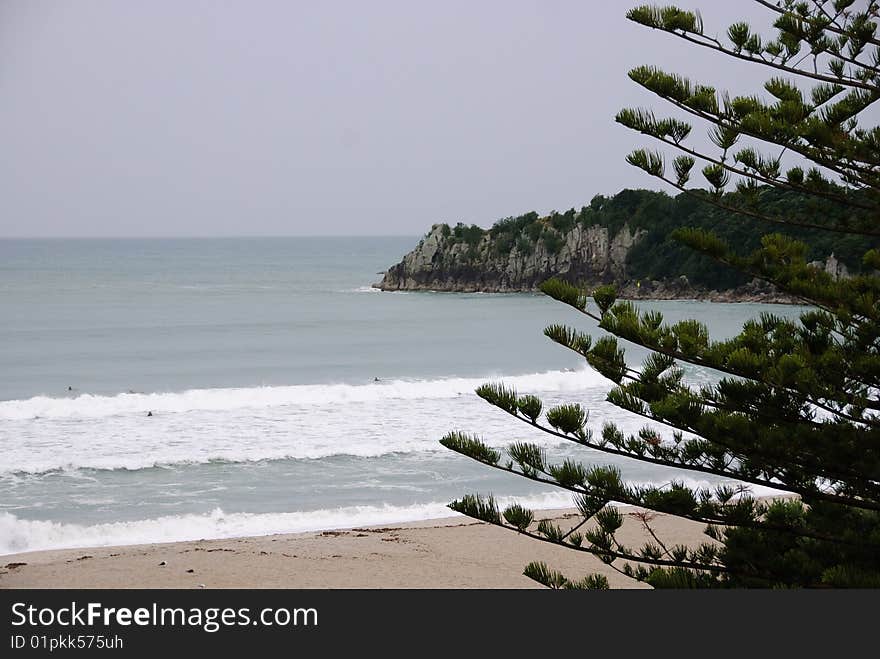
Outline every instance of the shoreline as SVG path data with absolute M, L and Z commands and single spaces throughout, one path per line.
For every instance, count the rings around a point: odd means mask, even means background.
M 164 543 L 34 551 L 0 556 L 0 589 L 29 588 L 313 588 L 326 589 L 349 588 L 542 588 L 522 575 L 523 567 L 533 560 L 541 560 L 575 580 L 593 572 L 606 575 L 612 588 L 648 588 L 610 569 L 593 555 L 541 542 L 462 516 L 411 522 L 300 533 Z M 650 524 L 670 544 L 691 544 L 708 541 L 703 532 L 705 525 L 657 513 Z M 622 506 L 625 521 L 619 537 L 630 546 L 638 546 L 650 538 L 637 517 L 638 509 Z M 579 513 L 572 508 L 535 511 L 537 519 L 551 519 L 571 525 Z
M 740 292 L 735 289 L 723 291 L 704 291 L 694 290 L 683 294 L 665 293 L 655 294 L 640 292 L 630 286 L 619 291 L 618 299 L 636 302 L 653 301 L 682 302 L 703 302 L 719 304 L 740 304 L 745 303 L 793 306 L 804 305 L 803 301 L 788 295 L 777 293 L 748 293 Z M 517 294 L 534 295 L 544 295 L 538 288 L 513 288 L 466 286 L 436 287 L 426 286 L 391 287 L 375 283 L 371 287 L 379 292 L 432 293 L 469 293 L 509 295 Z

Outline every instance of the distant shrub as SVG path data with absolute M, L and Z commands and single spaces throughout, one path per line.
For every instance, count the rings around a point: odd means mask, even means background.
M 542 239 L 549 254 L 553 255 L 557 255 L 565 244 L 565 241 L 561 235 L 553 230 L 545 230 L 542 235 Z
M 533 243 L 537 242 L 541 235 L 544 229 L 544 225 L 539 221 L 536 221 L 525 228 L 525 234 L 529 240 Z
M 460 222 L 452 230 L 452 237 L 457 242 L 463 242 L 471 246 L 477 245 L 486 233 L 485 230 L 478 226 L 473 224 L 468 226 Z
M 519 236 L 516 241 L 515 246 L 517 250 L 520 254 L 529 255 L 533 253 L 535 245 L 534 241 L 530 241 L 524 236 Z
M 519 235 L 525 227 L 539 220 L 537 212 L 532 211 L 519 216 L 503 218 L 499 220 L 490 228 L 489 232 L 493 239 L 498 236 L 508 234 Z
M 555 213 L 550 215 L 550 225 L 559 232 L 563 234 L 568 233 L 575 225 L 577 213 L 575 209 L 573 208 L 563 214 Z

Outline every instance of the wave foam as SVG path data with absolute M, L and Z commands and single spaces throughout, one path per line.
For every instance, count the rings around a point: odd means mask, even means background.
M 197 411 L 217 411 L 282 407 L 291 405 L 308 406 L 382 401 L 450 398 L 473 393 L 474 389 L 488 380 L 503 379 L 505 383 L 526 390 L 544 392 L 568 392 L 607 385 L 606 381 L 594 371 L 587 369 L 578 371 L 554 371 L 503 378 L 492 376 L 485 378 L 450 378 L 431 380 L 413 380 L 397 379 L 366 384 L 339 384 L 272 386 L 241 388 L 195 389 L 172 393 L 123 393 L 113 396 L 84 394 L 68 398 L 38 396 L 27 399 L 0 402 L 0 420 L 52 419 L 65 418 L 97 418 L 134 413 L 141 414 L 146 411 L 174 413 Z
M 85 525 L 21 519 L 7 512 L 0 513 L 0 555 L 40 550 L 159 543 L 305 532 L 417 521 L 459 516 L 444 503 L 435 502 L 410 506 L 353 506 L 334 509 L 284 513 L 227 513 L 218 508 L 207 514 L 187 514 L 132 521 Z M 570 495 L 555 493 L 515 499 L 521 504 L 537 509 L 570 507 L 572 503 Z M 499 499 L 499 505 L 506 505 L 512 498 Z
M 218 508 L 206 514 L 186 514 L 138 520 L 85 525 L 49 521 L 21 519 L 8 512 L 0 512 L 0 555 L 54 549 L 161 543 L 307 532 L 411 522 L 461 516 L 447 507 L 447 502 L 431 502 L 407 506 L 367 505 L 283 513 L 227 513 Z M 574 507 L 572 494 L 556 490 L 528 496 L 511 496 L 495 497 L 500 509 L 514 502 L 534 510 L 560 509 Z M 765 487 L 750 486 L 747 490 L 755 497 L 777 496 L 784 493 Z M 680 479 L 689 487 L 712 487 L 707 480 Z
M 494 446 L 521 440 L 522 426 L 472 393 L 484 379 L 468 378 L 415 381 L 396 380 L 358 385 L 344 384 L 192 390 L 179 393 L 127 394 L 56 399 L 43 397 L 0 403 L 0 473 L 40 473 L 71 469 L 134 470 L 158 466 L 291 459 L 316 459 L 336 455 L 375 457 L 389 454 L 438 450 L 438 439 L 451 430 L 481 431 Z M 574 397 L 592 406 L 604 404 L 605 386 L 593 371 L 565 372 L 557 371 L 503 379 L 523 392 L 539 393 L 548 405 Z M 544 442 L 559 442 L 544 436 Z

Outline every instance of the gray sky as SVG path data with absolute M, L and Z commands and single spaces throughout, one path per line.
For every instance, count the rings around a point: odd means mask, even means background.
M 741 92 L 750 91 L 771 72 L 737 62 L 626 21 L 623 12 L 638 2 L 562 1 L 388 1 L 354 2 L 123 0 L 0 0 L 0 236 L 422 235 L 435 221 L 472 222 L 486 226 L 502 216 L 583 206 L 597 193 L 612 194 L 626 187 L 658 187 L 654 180 L 624 162 L 625 154 L 645 140 L 613 122 L 616 111 L 625 106 L 650 105 L 663 114 L 662 103 L 630 82 L 625 73 L 635 65 L 651 63 Z M 682 2 L 681 7 L 702 7 L 708 32 L 721 34 L 738 17 L 756 17 L 755 26 L 769 25 L 770 15 L 749 0 Z

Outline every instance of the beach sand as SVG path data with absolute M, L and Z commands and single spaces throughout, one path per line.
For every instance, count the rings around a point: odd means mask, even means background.
M 613 588 L 647 588 L 616 572 L 591 555 L 542 542 L 461 516 L 399 525 L 281 535 L 143 545 L 42 551 L 0 556 L 0 588 L 494 588 L 537 588 L 542 587 L 521 574 L 524 567 L 533 560 L 541 560 L 574 580 L 595 572 L 606 575 Z M 666 545 L 706 542 L 703 525 L 658 513 L 650 524 Z M 637 509 L 623 508 L 625 523 L 618 536 L 625 545 L 636 548 L 650 539 L 636 515 Z M 536 518 L 555 518 L 566 529 L 580 520 L 575 510 L 536 511 Z

